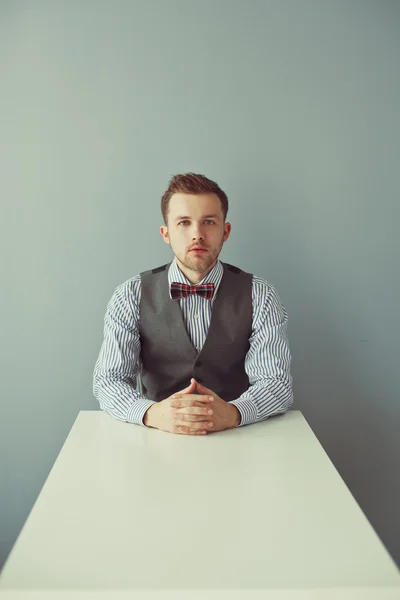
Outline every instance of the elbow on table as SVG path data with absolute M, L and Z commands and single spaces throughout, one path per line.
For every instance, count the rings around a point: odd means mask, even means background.
M 294 400 L 293 392 L 291 388 L 287 399 L 285 403 L 285 412 L 290 409 L 293 404 Z
M 281 381 L 280 391 L 276 390 L 275 397 L 279 398 L 280 402 L 280 408 L 278 412 L 283 414 L 287 412 L 291 407 L 293 403 L 294 399 L 292 385 L 292 381 L 291 379 L 285 382 Z

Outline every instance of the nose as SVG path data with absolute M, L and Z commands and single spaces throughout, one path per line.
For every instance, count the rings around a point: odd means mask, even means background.
M 204 239 L 204 235 L 199 225 L 193 225 L 192 234 L 192 240 L 194 241 L 198 240 L 202 240 Z

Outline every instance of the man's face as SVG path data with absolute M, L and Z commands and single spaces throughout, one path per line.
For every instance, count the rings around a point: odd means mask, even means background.
M 182 193 L 176 193 L 170 198 L 167 220 L 167 226 L 160 227 L 160 232 L 165 242 L 169 244 L 176 257 L 177 263 L 188 279 L 194 282 L 200 281 L 212 268 L 216 263 L 224 242 L 228 239 L 231 228 L 230 222 L 225 224 L 220 200 L 216 194 L 212 193 L 194 195 Z M 195 247 L 202 247 L 204 251 L 194 250 Z

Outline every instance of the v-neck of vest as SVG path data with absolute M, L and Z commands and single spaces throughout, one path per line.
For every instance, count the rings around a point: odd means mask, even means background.
M 176 306 L 172 309 L 179 312 L 179 326 L 182 328 L 185 341 L 188 348 L 194 356 L 195 360 L 199 358 L 204 351 L 207 345 L 207 343 L 212 335 L 212 325 L 216 318 L 216 309 L 219 305 L 218 299 L 222 296 L 219 293 L 223 284 L 226 268 L 223 264 L 223 272 L 222 276 L 217 292 L 218 292 L 213 302 L 211 314 L 210 322 L 208 330 L 205 341 L 201 350 L 198 352 L 191 339 L 185 325 L 181 308 L 179 304 L 179 300 L 174 300 L 170 298 L 171 302 L 175 303 Z

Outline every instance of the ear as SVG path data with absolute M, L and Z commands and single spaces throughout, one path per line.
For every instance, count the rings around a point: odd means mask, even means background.
M 231 230 L 231 223 L 228 222 L 224 224 L 224 236 L 223 241 L 226 242 L 229 237 Z
M 160 229 L 160 233 L 165 243 L 170 244 L 168 230 L 169 229 L 165 226 L 161 226 Z

